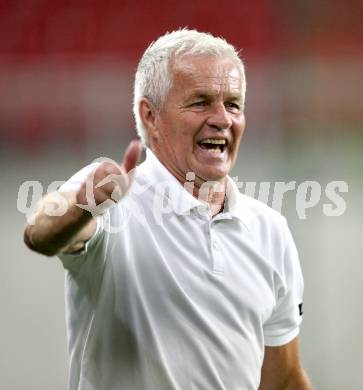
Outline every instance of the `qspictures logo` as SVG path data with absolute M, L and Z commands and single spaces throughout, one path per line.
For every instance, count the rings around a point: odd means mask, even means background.
M 324 185 L 314 180 L 284 182 L 280 181 L 272 182 L 265 181 L 261 182 L 247 182 L 239 181 L 237 176 L 228 182 L 232 186 L 232 181 L 239 191 L 268 205 L 277 211 L 281 212 L 287 196 L 295 198 L 295 208 L 298 219 L 308 219 L 308 211 L 319 208 L 325 217 L 339 217 L 345 213 L 347 206 L 343 194 L 349 192 L 348 182 L 339 180 L 329 182 Z M 54 181 L 45 188 L 40 181 L 24 181 L 18 189 L 17 206 L 18 211 L 25 214 L 28 224 L 36 224 L 35 217 L 40 199 L 46 194 L 52 194 L 52 200 L 43 211 L 50 216 L 60 216 L 65 214 L 69 206 L 64 196 L 58 190 L 66 181 Z M 171 202 L 165 202 L 166 198 L 170 199 L 170 193 L 174 191 L 180 191 L 180 186 L 176 186 L 174 180 L 154 183 L 152 193 L 154 198 L 152 202 L 153 213 L 156 223 L 161 224 L 164 217 L 174 211 Z M 118 195 L 100 204 L 96 204 L 93 193 L 94 183 L 94 173 L 98 165 L 105 162 L 119 166 L 116 162 L 108 158 L 101 157 L 95 160 L 95 169 L 86 177 L 86 194 L 87 204 L 77 205 L 88 211 L 94 216 L 104 213 L 108 209 L 114 206 L 123 194 L 118 191 Z M 136 174 L 136 179 L 129 190 L 132 194 L 131 209 L 129 206 L 129 217 L 135 217 L 141 222 L 145 222 L 144 210 L 142 210 L 142 203 L 135 201 L 151 188 L 151 184 L 138 181 Z M 210 190 L 220 192 L 221 183 L 210 181 L 204 183 L 199 189 L 198 201 L 205 203 Z M 96 187 L 112 182 L 122 189 L 122 176 L 112 174 L 102 180 Z M 193 194 L 195 176 L 194 172 L 187 172 L 183 189 Z M 130 170 L 129 175 L 133 175 L 136 173 Z M 117 226 L 112 231 L 120 231 Z M 205 209 L 199 211 L 205 214 Z M 227 197 L 229 192 L 227 183 Z

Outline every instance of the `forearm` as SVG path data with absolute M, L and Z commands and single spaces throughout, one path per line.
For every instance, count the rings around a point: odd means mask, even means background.
M 92 185 L 93 196 L 95 205 L 101 205 L 107 201 L 119 201 L 129 188 L 132 182 L 132 177 L 128 173 L 134 169 L 142 151 L 142 147 L 140 141 L 132 141 L 126 151 L 123 166 L 119 166 L 112 163 L 106 162 L 99 165 L 96 170 L 87 177 L 77 192 L 47 194 L 41 201 L 37 210 L 33 215 L 24 232 L 24 242 L 31 249 L 43 254 L 51 256 L 61 252 L 75 252 L 81 249 L 96 231 L 96 222 L 91 213 L 77 206 L 78 203 L 88 205 L 87 196 L 88 184 Z M 55 212 L 59 216 L 54 216 Z
M 259 390 L 312 390 L 312 386 L 310 381 L 307 375 L 304 370 L 300 371 L 292 374 L 284 379 L 280 377 L 274 377 L 267 380 L 260 384 Z
M 296 374 L 292 375 L 288 378 L 286 386 L 284 389 L 289 390 L 312 390 L 312 386 L 310 381 L 304 369 L 300 369 Z
M 55 202 L 54 196 L 49 195 L 42 199 L 39 209 L 33 217 L 32 224 L 27 224 L 24 234 L 24 241 L 29 248 L 45 255 L 51 256 L 58 253 L 75 239 L 79 233 L 92 219 L 92 215 L 88 212 L 77 206 L 75 193 L 62 194 L 67 206 L 63 215 L 55 216 L 48 215 L 46 207 Z
M 311 390 L 312 388 L 311 384 L 300 360 L 299 345 L 299 340 L 297 336 L 295 339 L 284 345 L 275 347 L 265 347 L 265 353 L 264 360 L 261 372 L 261 382 L 258 390 Z

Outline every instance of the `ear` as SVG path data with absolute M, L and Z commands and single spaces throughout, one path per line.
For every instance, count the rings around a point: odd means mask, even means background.
M 158 134 L 157 123 L 157 111 L 154 106 L 150 101 L 150 100 L 146 98 L 142 98 L 140 101 L 139 107 L 139 111 L 141 119 L 148 133 L 149 139 L 153 139 L 157 138 Z

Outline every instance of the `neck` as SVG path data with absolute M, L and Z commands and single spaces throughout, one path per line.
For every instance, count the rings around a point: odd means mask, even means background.
M 208 181 L 194 174 L 191 178 L 186 174 L 175 167 L 163 163 L 158 149 L 152 144 L 151 149 L 158 159 L 183 186 L 190 194 L 199 199 L 199 200 L 208 204 L 212 212 L 213 216 L 217 214 L 223 210 L 226 192 L 226 177 Z
M 182 181 L 177 178 L 183 185 L 185 189 L 195 197 L 204 202 L 208 204 L 212 212 L 213 216 L 217 214 L 223 210 L 225 200 L 226 190 L 226 177 L 220 180 L 210 181 L 206 181 L 196 178 L 195 182 L 191 182 L 184 180 Z

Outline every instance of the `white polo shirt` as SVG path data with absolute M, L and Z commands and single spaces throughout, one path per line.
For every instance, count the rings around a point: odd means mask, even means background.
M 116 206 L 97 218 L 97 229 L 83 253 L 76 255 L 59 255 L 65 268 L 66 316 L 69 343 L 70 365 L 69 390 L 256 390 L 259 385 L 265 346 L 279 346 L 287 343 L 298 335 L 300 322 L 299 305 L 302 301 L 303 281 L 296 249 L 284 217 L 258 201 L 241 194 L 229 177 L 228 202 L 223 212 L 211 218 L 207 206 L 189 194 L 149 150 L 146 161 L 138 167 L 134 184 L 129 192 Z M 64 191 L 76 189 L 94 165 L 90 165 L 73 177 L 60 189 Z

